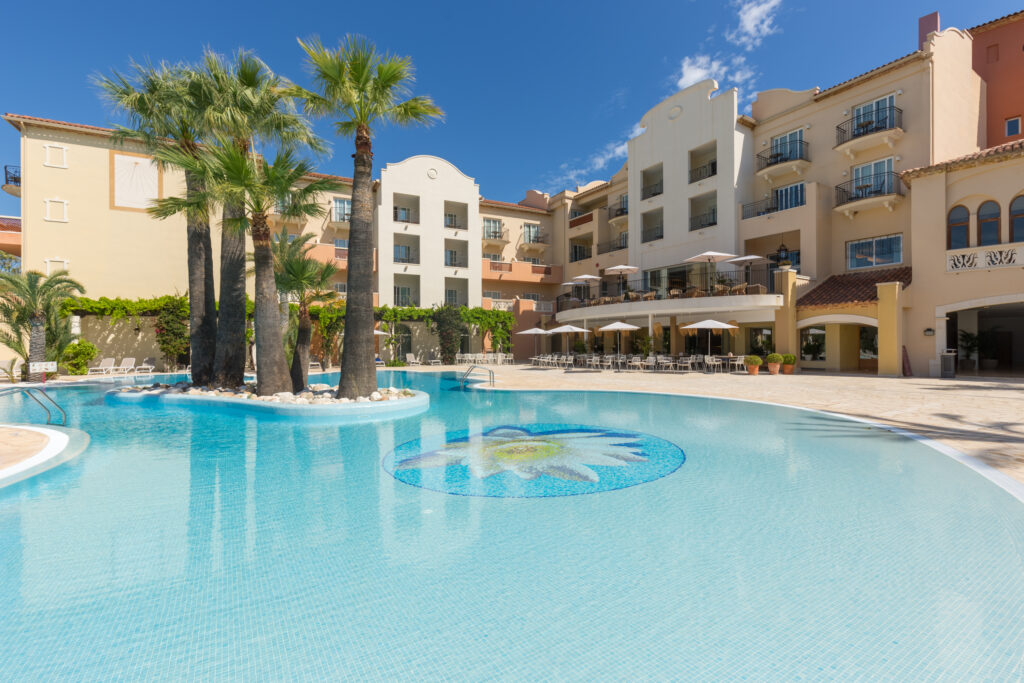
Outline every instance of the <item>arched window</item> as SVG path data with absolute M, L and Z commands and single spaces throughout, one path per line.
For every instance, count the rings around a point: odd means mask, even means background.
M 948 213 L 947 228 L 947 249 L 961 249 L 969 246 L 969 212 L 964 206 L 956 206 Z
M 1010 209 L 1010 242 L 1024 242 L 1024 195 L 1020 195 L 1015 198 L 1011 204 Z
M 1000 243 L 1000 209 L 998 204 L 993 201 L 987 201 L 979 207 L 977 216 L 978 222 L 978 246 L 996 245 Z

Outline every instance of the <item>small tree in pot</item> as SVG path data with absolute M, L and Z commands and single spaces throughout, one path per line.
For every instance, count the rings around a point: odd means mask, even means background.
M 765 361 L 771 375 L 778 375 L 780 367 L 783 361 L 783 355 L 776 353 L 771 353 L 766 357 Z
M 756 355 L 747 355 L 744 359 L 744 364 L 749 375 L 757 375 L 759 372 L 759 368 L 762 364 L 762 359 Z
M 793 354 L 782 354 L 782 373 L 788 375 L 793 374 L 797 357 Z

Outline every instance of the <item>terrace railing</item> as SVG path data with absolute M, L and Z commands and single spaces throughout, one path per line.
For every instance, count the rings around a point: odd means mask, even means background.
M 713 160 L 691 169 L 689 172 L 689 182 L 693 183 L 715 176 L 717 173 L 717 160 Z
M 903 128 L 902 109 L 893 106 L 876 109 L 872 112 L 853 117 L 845 121 L 836 127 L 836 147 L 856 138 L 882 131 Z

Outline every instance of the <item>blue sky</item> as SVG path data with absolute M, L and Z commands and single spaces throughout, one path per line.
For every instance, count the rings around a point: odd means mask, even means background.
M 746 103 L 757 89 L 826 87 L 914 50 L 918 17 L 938 9 L 943 26 L 969 27 L 1020 9 L 1014 0 L 910 2 L 871 0 L 833 5 L 807 0 L 742 0 L 714 3 L 681 0 L 630 5 L 619 2 L 559 3 L 546 2 L 350 3 L 305 1 L 294 6 L 251 3 L 241 10 L 235 5 L 181 1 L 168 5 L 134 1 L 97 4 L 54 0 L 44 3 L 6 3 L 0 11 L 5 33 L 0 110 L 105 126 L 116 120 L 89 81 L 90 74 L 126 68 L 130 60 L 196 61 L 205 45 L 226 54 L 242 46 L 253 50 L 280 74 L 304 84 L 306 77 L 295 38 L 318 35 L 329 45 L 348 32 L 366 34 L 382 48 L 412 56 L 418 70 L 417 93 L 431 94 L 446 112 L 445 122 L 428 129 L 382 129 L 375 143 L 375 166 L 419 153 L 443 156 L 477 179 L 485 197 L 516 202 L 529 187 L 552 191 L 608 176 L 621 166 L 629 133 L 648 109 L 681 86 L 713 74 L 723 87 L 738 86 Z M 331 138 L 327 124 L 317 127 L 333 143 L 333 155 L 318 162 L 323 171 L 351 175 L 350 141 Z M 0 135 L 0 164 L 19 163 L 17 131 L 5 124 Z M 0 214 L 18 215 L 18 200 L 0 192 Z

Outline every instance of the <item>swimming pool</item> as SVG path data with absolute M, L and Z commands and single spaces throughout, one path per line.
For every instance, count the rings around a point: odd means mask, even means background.
M 103 386 L 56 390 L 73 426 L 91 433 L 91 445 L 78 459 L 0 492 L 0 654 L 5 679 L 217 678 L 504 679 L 767 678 L 1005 679 L 1020 676 L 1024 646 L 1024 504 L 970 469 L 925 445 L 865 424 L 807 411 L 724 400 L 617 393 L 459 391 L 452 375 L 385 372 L 380 382 L 430 392 L 429 413 L 392 422 L 341 427 L 242 417 L 207 407 L 106 406 Z M 0 399 L 0 420 L 39 422 L 39 413 L 19 399 Z

